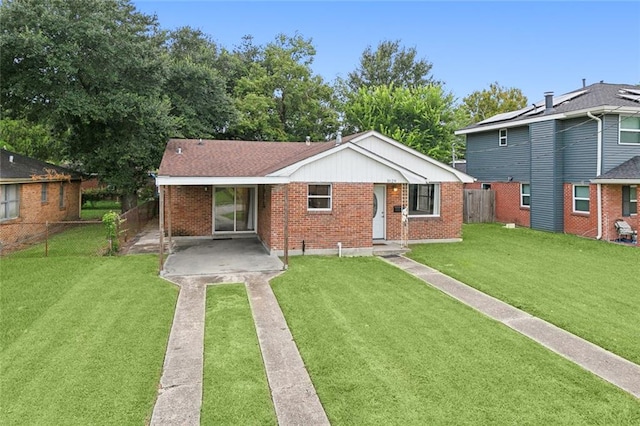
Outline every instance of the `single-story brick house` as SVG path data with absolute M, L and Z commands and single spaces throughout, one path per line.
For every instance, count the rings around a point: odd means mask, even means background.
M 81 175 L 64 168 L 3 149 L 0 152 L 0 243 L 4 248 L 24 240 L 28 240 L 44 231 L 42 224 L 48 222 L 56 222 L 80 219 L 80 196 Z
M 455 241 L 461 238 L 463 184 L 474 181 L 469 175 L 437 161 L 374 131 L 369 131 L 326 142 L 274 142 L 172 139 L 168 142 L 156 180 L 160 193 L 162 230 L 169 235 L 178 236 L 228 237 L 240 234 L 255 234 L 271 254 L 298 254 L 309 253 L 325 254 L 336 253 L 339 246 L 345 255 L 366 255 L 372 253 L 374 242 L 402 242 Z

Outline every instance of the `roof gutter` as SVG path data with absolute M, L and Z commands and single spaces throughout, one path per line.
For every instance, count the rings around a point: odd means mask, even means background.
M 588 110 L 587 116 L 597 121 L 597 169 L 596 176 L 600 176 L 602 173 L 602 143 L 603 139 L 602 134 L 602 119 L 597 117 Z M 602 190 L 601 183 L 597 183 L 597 234 L 596 239 L 600 240 L 602 237 Z

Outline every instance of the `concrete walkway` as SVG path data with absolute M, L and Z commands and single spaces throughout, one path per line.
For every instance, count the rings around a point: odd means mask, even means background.
M 244 282 L 247 289 L 275 411 L 279 425 L 330 425 L 327 417 L 316 393 L 276 299 L 269 284 L 270 280 L 281 272 L 257 272 L 253 273 L 166 277 L 181 287 L 168 344 L 158 396 L 152 415 L 151 425 L 199 425 L 202 396 L 206 285 Z
M 384 260 L 417 277 L 456 299 L 517 331 L 593 373 L 640 399 L 640 366 L 620 357 L 553 325 L 470 287 L 433 269 L 405 257 L 399 256 L 386 256 Z
M 202 396 L 203 362 L 206 285 L 200 281 L 180 280 L 174 282 L 180 286 L 180 290 L 168 343 L 158 395 L 151 419 L 151 425 L 199 425 Z

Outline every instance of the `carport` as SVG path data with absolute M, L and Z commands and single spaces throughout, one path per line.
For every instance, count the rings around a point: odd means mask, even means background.
M 163 276 L 210 275 L 249 272 L 256 272 L 279 271 L 283 269 L 284 265 L 277 256 L 269 254 L 256 236 L 217 239 L 213 238 L 181 237 L 174 237 L 172 253 L 168 256 L 163 269 Z

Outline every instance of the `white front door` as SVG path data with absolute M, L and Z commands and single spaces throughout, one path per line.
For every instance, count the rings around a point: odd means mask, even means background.
M 386 199 L 385 197 L 386 193 L 386 185 L 374 185 L 373 204 L 373 239 L 385 239 L 385 221 Z

